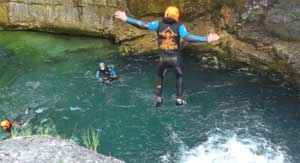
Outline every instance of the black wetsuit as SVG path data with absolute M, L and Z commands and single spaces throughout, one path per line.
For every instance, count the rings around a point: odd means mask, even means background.
M 159 22 L 157 33 L 158 35 L 158 43 L 161 51 L 159 63 L 158 70 L 159 81 L 157 86 L 156 93 L 158 97 L 162 97 L 163 83 L 165 73 L 167 68 L 175 68 L 176 72 L 176 82 L 177 98 L 182 98 L 183 80 L 182 78 L 183 74 L 183 68 L 182 61 L 180 53 L 180 43 L 179 28 L 181 24 L 177 23 L 175 20 L 166 18 Z
M 8 127 L 10 128 L 6 128 L 5 130 L 7 133 L 11 133 L 11 131 L 12 127 Z

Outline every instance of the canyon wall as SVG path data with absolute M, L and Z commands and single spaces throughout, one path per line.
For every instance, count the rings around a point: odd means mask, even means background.
M 209 44 L 192 44 L 184 43 L 184 51 L 189 54 L 197 56 L 201 59 L 206 58 L 216 58 L 221 61 L 246 65 L 257 71 L 275 73 L 294 84 L 300 84 L 300 2 L 299 0 L 287 0 L 283 1 L 275 0 L 172 0 L 168 1 L 160 0 L 48 0 L 1 0 L 0 7 L 0 26 L 12 30 L 29 30 L 82 35 L 89 35 L 112 39 L 119 45 L 118 47 L 121 54 L 126 55 L 142 54 L 155 52 L 157 48 L 156 34 L 153 32 L 143 31 L 113 18 L 113 13 L 119 9 L 127 12 L 129 16 L 148 21 L 158 20 L 162 19 L 163 11 L 168 5 L 176 5 L 181 9 L 182 13 L 181 20 L 186 26 L 189 32 L 196 34 L 206 35 L 213 31 L 221 35 L 221 40 L 215 43 Z M 220 62 L 214 62 L 214 64 L 220 64 Z

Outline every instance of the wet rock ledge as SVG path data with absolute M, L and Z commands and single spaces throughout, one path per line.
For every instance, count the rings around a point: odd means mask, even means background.
M 12 139 L 5 140 L 0 142 L 0 163 L 125 163 L 112 157 L 104 156 L 93 151 L 87 149 L 76 144 L 61 139 L 48 136 L 30 136 L 28 137 L 20 137 Z

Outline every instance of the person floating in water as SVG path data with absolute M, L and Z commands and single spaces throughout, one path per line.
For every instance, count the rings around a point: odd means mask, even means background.
M 115 70 L 112 68 L 105 65 L 106 64 L 102 62 L 100 63 L 99 64 L 99 68 L 97 72 L 96 73 L 96 79 L 101 82 L 108 82 L 112 81 L 116 79 L 118 79 L 118 77 Z
M 210 42 L 219 40 L 219 35 L 215 34 L 209 34 L 207 37 L 190 34 L 186 29 L 184 25 L 179 22 L 180 16 L 180 12 L 178 8 L 174 6 L 170 6 L 165 10 L 164 17 L 161 21 L 146 22 L 135 19 L 127 16 L 125 12 L 119 11 L 115 11 L 115 17 L 139 28 L 157 32 L 158 38 L 158 44 L 160 51 L 160 59 L 159 63 L 158 70 L 159 81 L 156 86 L 156 107 L 160 107 L 163 101 L 162 97 L 163 87 L 163 82 L 166 69 L 172 67 L 176 69 L 176 82 L 177 94 L 176 105 L 178 106 L 186 104 L 186 101 L 182 98 L 183 92 L 183 78 L 182 80 L 183 72 L 183 67 L 180 55 L 181 46 L 180 41 L 182 37 L 185 41 L 192 42 Z
M 17 122 L 11 122 L 10 120 L 6 119 L 2 121 L 1 122 L 1 128 L 7 132 L 7 133 L 11 133 L 11 132 L 13 128 L 17 128 L 19 126 Z
M 8 119 L 7 118 L 2 121 L 1 121 L 0 125 L 2 129 L 6 131 L 6 133 L 11 133 L 13 129 L 21 128 L 25 127 L 35 118 L 37 114 L 33 109 L 29 108 L 27 108 L 24 113 L 21 114 L 16 118 L 12 121 Z

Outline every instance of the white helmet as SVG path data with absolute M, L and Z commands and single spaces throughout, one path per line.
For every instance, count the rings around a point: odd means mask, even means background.
M 99 67 L 105 67 L 105 63 L 101 62 L 99 63 Z

